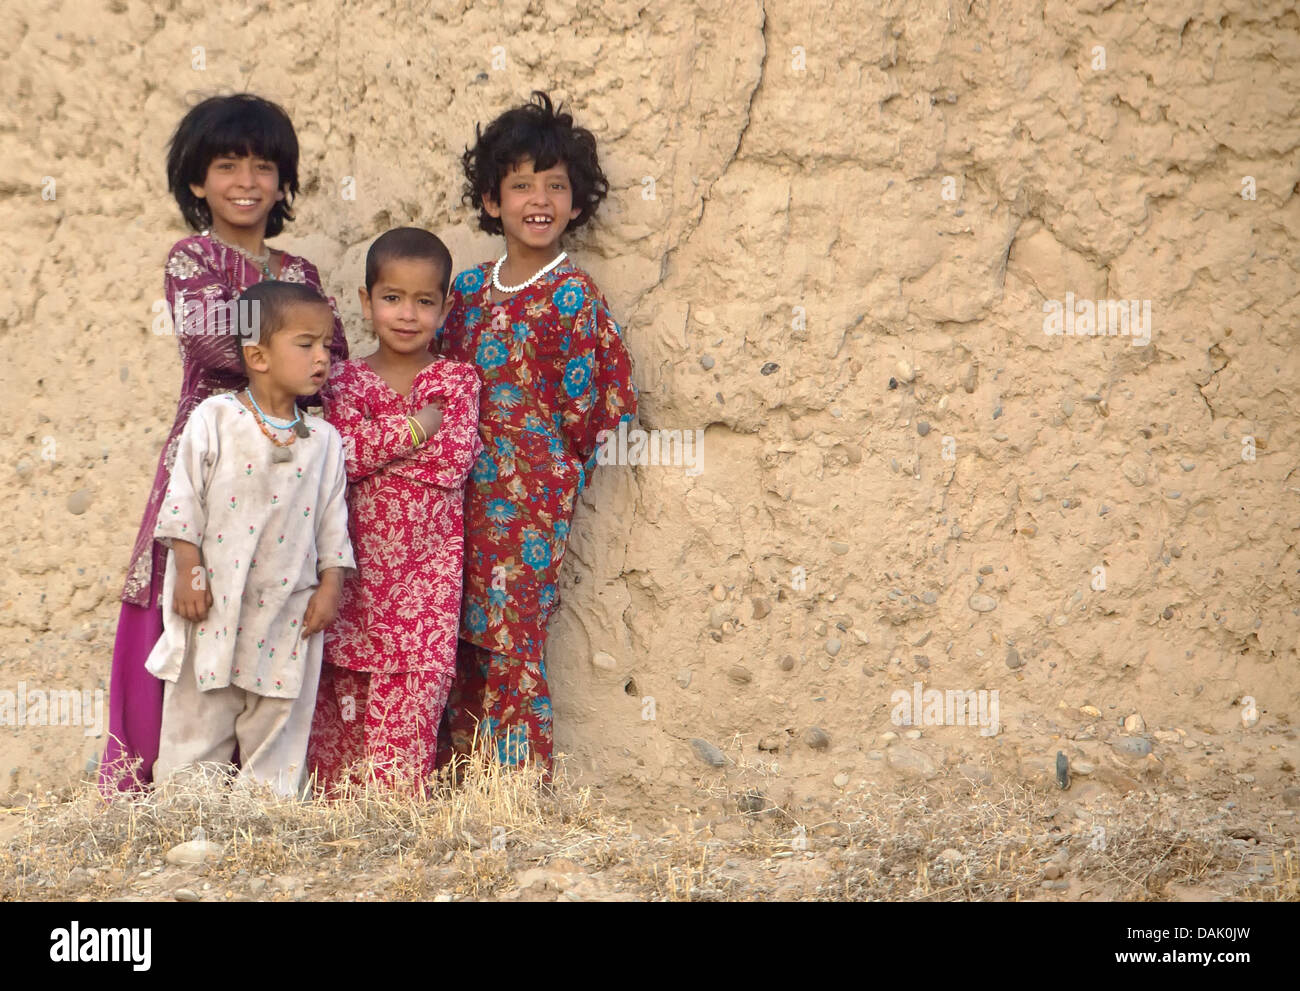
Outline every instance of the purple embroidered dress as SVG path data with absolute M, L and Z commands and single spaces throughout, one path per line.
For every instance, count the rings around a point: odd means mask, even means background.
M 247 382 L 239 355 L 239 346 L 223 305 L 236 299 L 245 288 L 262 280 L 261 271 L 240 253 L 207 235 L 187 237 L 173 245 L 165 267 L 164 296 L 174 324 L 183 364 L 183 379 L 176 417 L 162 449 L 156 474 L 128 567 L 115 645 L 110 686 L 109 736 L 100 770 L 101 789 L 106 793 L 136 789 L 150 782 L 158 751 L 163 682 L 146 672 L 144 664 L 162 632 L 161 595 L 167 548 L 153 538 L 158 512 L 168 482 L 180 435 L 193 409 L 212 394 L 243 388 Z M 282 257 L 279 280 L 306 284 L 323 294 L 317 268 L 304 258 L 285 253 Z M 347 343 L 334 301 L 329 299 L 335 318 L 330 358 L 336 363 L 348 357 Z M 315 396 L 298 400 L 300 406 L 320 405 Z M 131 766 L 137 758 L 142 764 L 133 773 Z

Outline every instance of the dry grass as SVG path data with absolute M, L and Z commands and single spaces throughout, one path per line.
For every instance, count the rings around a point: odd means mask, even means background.
M 1300 901 L 1300 866 L 1293 833 L 1281 836 L 1270 826 L 1230 821 L 1212 806 L 1133 794 L 1083 819 L 1062 812 L 1058 796 L 1045 789 L 946 780 L 897 792 L 863 792 L 843 798 L 831 812 L 813 816 L 767 802 L 757 788 L 736 789 L 737 774 L 699 783 L 701 798 L 723 796 L 737 812 L 709 818 L 684 807 L 664 825 L 663 836 L 641 837 L 585 790 L 566 785 L 561 763 L 554 786 L 543 785 L 539 771 L 507 769 L 481 755 L 466 763 L 455 787 L 442 779 L 428 794 L 371 785 L 355 787 L 337 800 L 290 801 L 229 784 L 223 775 L 171 783 L 150 793 L 104 803 L 92 787 L 0 816 L 19 817 L 20 827 L 0 853 L 0 900 L 170 897 L 177 884 L 211 886 L 211 898 L 426 900 L 440 895 L 482 899 L 520 897 L 519 873 L 539 865 L 560 878 L 552 889 L 538 888 L 548 900 L 573 887 L 569 897 L 680 901 L 809 900 L 996 901 L 1032 898 L 1154 900 L 1178 897 L 1180 888 L 1231 899 Z M 200 830 L 224 847 L 220 860 L 200 868 L 170 868 L 159 878 L 164 854 Z M 740 770 L 764 777 L 769 771 L 758 765 Z
M 155 868 L 169 849 L 200 834 L 224 844 L 222 859 L 205 874 L 211 883 L 231 882 L 237 876 L 311 874 L 326 868 L 340 880 L 380 868 L 397 868 L 395 898 L 424 899 L 450 889 L 478 897 L 488 896 L 510 881 L 509 854 L 543 837 L 578 849 L 611 828 L 597 812 L 588 790 L 542 785 L 541 772 L 533 768 L 507 769 L 479 754 L 460 766 L 460 783 L 452 787 L 444 778 L 422 796 L 417 789 L 379 786 L 363 767 L 357 774 L 368 783 L 348 786 L 336 799 L 318 796 L 302 801 L 280 798 L 268 790 L 231 784 L 226 774 L 210 773 L 176 777 L 154 790 L 105 802 L 91 783 L 71 795 L 28 805 L 21 828 L 0 855 L 0 900 L 71 898 L 84 893 L 105 894 L 115 877 Z M 454 876 L 430 866 L 451 865 Z M 338 895 L 353 897 L 345 887 Z
M 1212 830 L 1195 831 L 1173 827 L 1162 812 L 1141 801 L 1123 803 L 1102 822 L 1075 820 L 1067 826 L 1057 825 L 1046 794 L 1020 786 L 975 789 L 964 801 L 945 788 L 925 788 L 903 795 L 873 796 L 863 804 L 861 820 L 851 826 L 851 868 L 842 878 L 844 898 L 943 901 L 1019 900 L 1040 894 L 1051 865 L 1058 865 L 1063 889 L 1115 899 L 1144 900 L 1161 897 L 1168 882 L 1195 884 L 1205 879 L 1216 865 L 1223 866 L 1221 845 Z

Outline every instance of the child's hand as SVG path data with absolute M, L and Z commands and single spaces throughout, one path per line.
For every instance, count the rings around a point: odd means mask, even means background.
M 200 589 L 194 589 L 189 579 L 182 574 L 178 579 L 175 590 L 173 607 L 175 612 L 185 619 L 194 622 L 205 620 L 209 609 L 213 603 L 213 596 L 205 581 Z
M 332 568 L 321 573 L 321 583 L 308 602 L 302 626 L 301 638 L 306 639 L 330 625 L 337 616 L 342 590 L 342 569 Z
M 204 621 L 213 602 L 213 597 L 207 583 L 207 575 L 202 563 L 198 546 L 190 542 L 173 540 L 172 545 L 176 575 L 173 606 L 175 612 L 184 619 L 193 622 Z
M 442 420 L 442 412 L 445 400 L 438 397 L 417 412 L 414 417 L 423 429 L 427 437 L 431 438 L 439 431 Z

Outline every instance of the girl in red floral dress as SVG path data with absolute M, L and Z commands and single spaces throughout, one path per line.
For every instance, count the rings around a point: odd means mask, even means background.
M 440 733 L 440 764 L 473 748 L 476 728 L 504 765 L 535 761 L 549 777 L 553 752 L 551 706 L 544 656 L 547 623 L 559 604 L 558 576 L 577 499 L 595 466 L 601 434 L 634 417 L 637 401 L 628 354 L 608 305 L 589 275 L 570 261 L 560 246 L 562 234 L 589 221 L 609 189 L 598 161 L 594 136 L 538 91 L 533 102 L 504 113 L 478 134 L 477 144 L 465 153 L 466 197 L 479 211 L 480 228 L 505 237 L 506 252 L 498 260 L 462 272 L 455 281 L 440 342 L 443 356 L 474 363 L 482 376 L 480 433 L 484 446 L 470 473 L 465 505 L 465 585 L 456 676 Z
M 454 672 L 462 577 L 464 480 L 482 446 L 478 434 L 479 379 L 473 365 L 430 355 L 428 348 L 446 312 L 452 259 L 442 242 L 428 231 L 402 227 L 380 236 L 368 251 L 365 288 L 359 291 L 365 317 L 371 320 L 380 345 L 373 355 L 336 364 L 322 396 L 327 419 L 343 436 L 349 484 L 349 528 L 358 571 L 344 583 L 338 618 L 326 632 L 324 660 L 307 759 L 320 784 L 334 791 L 348 778 L 358 783 L 363 761 L 380 783 L 409 782 L 419 789 L 434 770 L 437 731 Z

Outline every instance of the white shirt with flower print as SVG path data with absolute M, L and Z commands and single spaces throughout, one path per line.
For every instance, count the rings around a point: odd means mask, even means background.
M 155 531 L 156 538 L 170 546 L 174 538 L 199 545 L 205 574 L 178 576 L 173 551 L 169 550 L 162 597 L 165 630 L 145 665 L 156 677 L 175 682 L 189 653 L 200 691 L 236 686 L 264 697 L 297 698 L 307 673 L 320 670 L 324 633 L 318 632 L 303 642 L 300 635 L 308 601 L 319 584 L 318 572 L 334 567 L 356 570 L 347 524 L 345 459 L 341 437 L 333 426 L 316 416 L 301 414 L 311 433 L 289 446 L 290 460 L 273 461 L 274 446 L 233 393 L 206 398 L 193 412 L 183 431 Z M 204 621 L 188 622 L 173 610 L 176 581 L 207 581 L 214 600 Z M 271 430 L 278 439 L 288 439 L 288 431 Z

